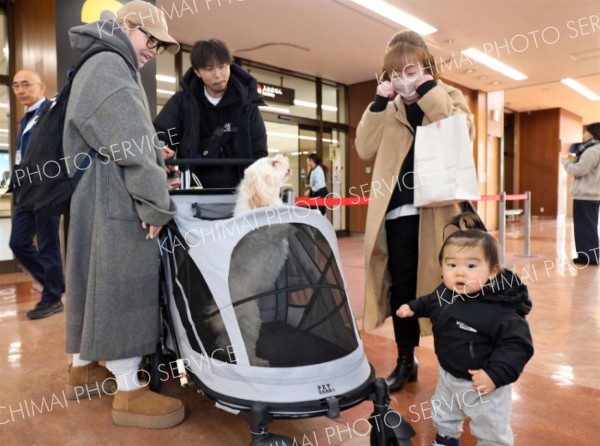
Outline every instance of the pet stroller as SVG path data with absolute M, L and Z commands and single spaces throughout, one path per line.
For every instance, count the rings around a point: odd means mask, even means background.
M 161 234 L 161 315 L 163 331 L 157 353 L 151 360 L 151 388 L 158 389 L 158 368 L 172 357 L 183 385 L 189 380 L 221 409 L 245 416 L 250 424 L 251 446 L 296 444 L 289 438 L 268 432 L 268 424 L 275 418 L 295 418 L 325 415 L 335 420 L 343 410 L 367 400 L 374 401 L 374 411 L 369 420 L 371 425 L 370 444 L 378 446 L 409 445 L 415 433 L 411 425 L 397 412 L 389 409 L 389 391 L 384 379 L 375 378 L 373 367 L 367 361 L 348 301 L 334 229 L 320 213 L 304 208 L 289 206 L 261 208 L 232 218 L 236 195 L 203 190 L 185 190 L 172 193 L 178 208 L 176 217 Z

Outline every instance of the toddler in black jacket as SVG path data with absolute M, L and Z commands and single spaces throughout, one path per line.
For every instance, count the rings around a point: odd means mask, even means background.
M 432 419 L 438 435 L 432 445 L 458 446 L 464 418 L 469 415 L 471 432 L 478 438 L 478 445 L 513 445 L 513 436 L 509 422 L 512 397 L 510 384 L 516 381 L 533 353 L 533 345 L 528 323 L 525 318 L 532 306 L 527 289 L 517 275 L 500 267 L 497 242 L 491 235 L 477 227 L 477 223 L 472 214 L 465 213 L 457 216 L 452 224 L 460 229 L 445 240 L 439 255 L 444 282 L 431 294 L 401 306 L 396 313 L 399 317 L 428 317 L 432 320 L 435 350 L 440 364 L 440 375 L 432 401 Z

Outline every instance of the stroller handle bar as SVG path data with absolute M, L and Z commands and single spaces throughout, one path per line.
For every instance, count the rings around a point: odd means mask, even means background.
M 165 160 L 165 165 L 173 165 L 196 166 L 224 166 L 222 165 L 231 166 L 248 166 L 258 160 L 256 159 L 212 159 L 206 158 L 200 159 L 186 158 L 184 159 L 171 159 Z

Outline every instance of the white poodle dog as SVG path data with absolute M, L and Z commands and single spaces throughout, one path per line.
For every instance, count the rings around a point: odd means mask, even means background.
M 287 157 L 282 155 L 277 155 L 271 158 L 262 158 L 256 161 L 245 170 L 243 179 L 238 188 L 236 205 L 234 209 L 234 216 L 253 209 L 262 207 L 278 205 L 283 205 L 280 195 L 281 189 L 285 182 L 289 180 L 291 173 L 289 166 L 289 161 Z
M 276 224 L 259 228 L 246 235 L 236 246 L 232 255 L 228 282 L 231 299 L 251 366 L 269 366 L 269 360 L 257 357 L 256 348 L 262 322 L 260 308 L 260 298 L 241 302 L 248 298 L 273 291 L 276 286 L 276 281 L 285 264 L 289 251 L 288 238 L 295 232 L 295 228 L 288 224 Z M 291 175 L 288 158 L 280 154 L 272 158 L 261 158 L 246 169 L 238 190 L 234 216 L 237 216 L 252 209 L 283 204 L 280 195 L 281 188 Z M 218 347 L 224 348 L 228 341 L 225 327 L 214 326 L 215 331 L 222 334 L 217 338 Z
M 228 282 L 231 299 L 242 336 L 251 365 L 260 366 L 269 366 L 269 360 L 257 357 L 256 348 L 261 326 L 263 321 L 261 317 L 261 307 L 268 311 L 269 303 L 277 286 L 277 280 L 284 268 L 289 252 L 288 238 L 296 232 L 295 226 L 288 224 L 276 224 L 258 228 L 245 236 L 235 248 L 232 257 Z M 264 296 L 241 302 L 246 299 L 264 294 Z

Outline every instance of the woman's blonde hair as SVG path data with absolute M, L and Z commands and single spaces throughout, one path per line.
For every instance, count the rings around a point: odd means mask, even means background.
M 388 43 L 383 62 L 383 80 L 391 80 L 392 73 L 396 71 L 398 75 L 402 75 L 402 70 L 406 67 L 412 64 L 424 74 L 428 74 L 432 76 L 436 79 L 439 77 L 436 65 L 433 57 L 430 53 L 425 42 L 421 36 L 414 31 L 406 30 L 394 35 Z

